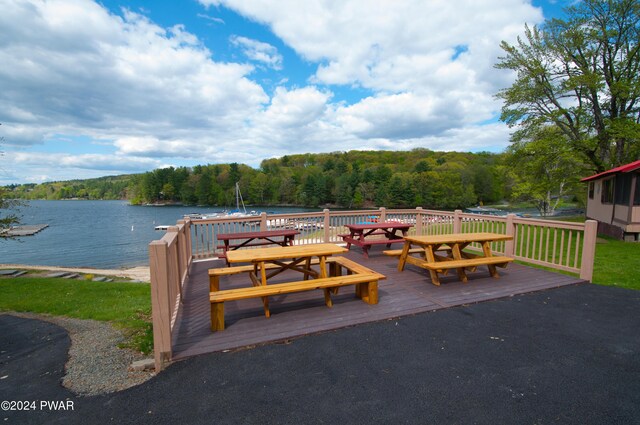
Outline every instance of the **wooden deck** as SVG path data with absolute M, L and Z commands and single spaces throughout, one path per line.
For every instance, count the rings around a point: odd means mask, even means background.
M 428 272 L 412 265 L 407 265 L 404 272 L 397 272 L 398 257 L 389 257 L 382 254 L 384 247 L 373 247 L 366 259 L 359 248 L 354 248 L 345 256 L 385 275 L 387 279 L 379 281 L 379 305 L 369 305 L 356 298 L 352 288 L 343 288 L 338 295 L 333 296 L 334 307 L 326 308 L 321 290 L 270 297 L 271 319 L 264 318 L 261 299 L 254 299 L 225 303 L 226 330 L 213 333 L 210 329 L 210 305 L 208 301 L 209 284 L 207 270 L 214 267 L 225 267 L 224 260 L 199 261 L 193 264 L 190 277 L 183 292 L 184 300 L 176 321 L 173 344 L 174 360 L 196 355 L 285 340 L 309 334 L 370 322 L 383 320 L 460 305 L 479 302 L 584 282 L 578 278 L 511 263 L 506 269 L 499 269 L 500 279 L 491 278 L 486 267 L 479 267 L 475 273 L 468 273 L 469 283 L 459 282 L 455 272 L 441 278 L 441 286 L 437 287 L 430 283 Z M 244 274 L 221 278 L 220 288 L 229 288 L 250 285 L 248 276 Z M 284 272 L 279 281 L 296 280 L 301 277 L 296 272 Z

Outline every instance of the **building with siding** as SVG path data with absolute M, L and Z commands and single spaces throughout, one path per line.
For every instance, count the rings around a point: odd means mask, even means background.
M 588 194 L 586 215 L 588 219 L 592 219 L 598 221 L 598 232 L 620 239 L 631 241 L 640 241 L 640 159 L 631 163 L 582 179 L 581 181 L 588 183 Z

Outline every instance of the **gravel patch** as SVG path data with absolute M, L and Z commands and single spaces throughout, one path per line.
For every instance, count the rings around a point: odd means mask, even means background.
M 86 396 L 110 393 L 123 390 L 143 383 L 155 375 L 153 371 L 130 371 L 129 367 L 133 362 L 149 357 L 129 349 L 119 349 L 118 345 L 126 340 L 124 334 L 109 323 L 96 321 L 22 313 L 10 313 L 17 316 L 48 321 L 64 328 L 69 332 L 71 343 L 68 360 L 65 366 L 65 374 L 62 385 L 78 395 Z

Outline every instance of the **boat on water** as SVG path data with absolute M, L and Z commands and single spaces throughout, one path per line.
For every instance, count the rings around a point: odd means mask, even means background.
M 478 206 L 476 207 L 472 207 L 468 208 L 467 207 L 465 211 L 469 213 L 489 215 L 501 216 L 509 214 L 507 213 L 509 212 L 498 209 L 488 207 Z
M 200 219 L 223 218 L 236 218 L 255 217 L 260 216 L 260 212 L 254 211 L 255 210 L 247 211 L 244 203 L 238 181 L 235 185 L 236 209 L 229 211 L 225 211 L 214 213 L 201 214 L 199 213 L 191 213 L 184 216 L 193 219 Z

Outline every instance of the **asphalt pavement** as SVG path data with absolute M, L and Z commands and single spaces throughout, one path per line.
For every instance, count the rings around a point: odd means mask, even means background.
M 45 322 L 6 315 L 0 316 L 0 400 L 38 403 L 34 410 L 4 410 L 0 414 L 0 422 L 9 424 L 301 424 L 640 424 L 640 292 L 588 284 L 577 285 L 358 326 L 234 352 L 203 355 L 175 363 L 145 384 L 117 393 L 91 397 L 77 397 L 60 385 L 70 340 L 63 329 Z

